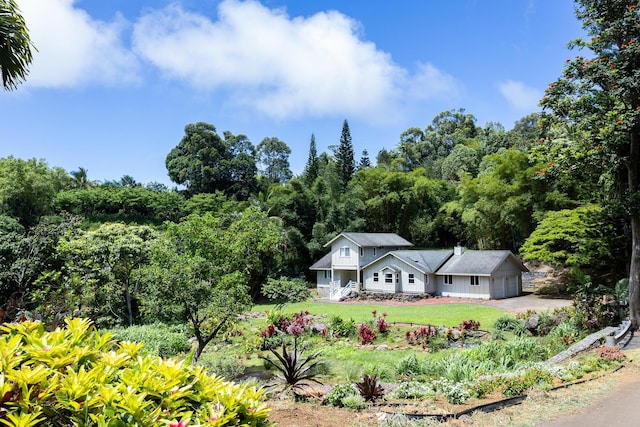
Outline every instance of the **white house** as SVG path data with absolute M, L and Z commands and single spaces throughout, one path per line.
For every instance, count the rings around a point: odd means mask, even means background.
M 520 295 L 522 291 L 521 273 L 527 270 L 519 259 L 509 251 L 465 251 L 460 245 L 452 250 L 410 250 L 411 243 L 393 233 L 341 233 L 324 246 L 332 248 L 328 254 L 309 268 L 316 271 L 318 295 L 325 298 L 337 299 L 353 290 L 387 293 L 425 293 L 436 295 L 488 299 L 499 299 Z
M 309 268 L 316 271 L 318 293 L 319 297 L 330 297 L 330 288 L 346 288 L 342 291 L 349 289 L 359 289 L 359 285 L 362 281 L 362 267 L 391 251 L 413 246 L 411 243 L 394 233 L 350 233 L 346 232 L 340 234 L 323 246 L 331 248 L 330 252 Z

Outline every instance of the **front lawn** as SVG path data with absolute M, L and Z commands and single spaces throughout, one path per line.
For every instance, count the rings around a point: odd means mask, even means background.
M 285 305 L 284 311 L 288 313 L 307 311 L 314 315 L 327 315 L 327 317 L 334 315 L 347 319 L 352 318 L 358 323 L 372 320 L 372 314 L 374 310 L 379 314 L 386 313 L 388 323 L 400 323 L 443 326 L 457 326 L 463 321 L 472 319 L 480 322 L 482 329 L 490 329 L 497 319 L 505 314 L 503 310 L 478 304 L 445 304 L 423 305 L 396 305 L 366 304 L 334 303 L 309 301 L 305 302 Z M 260 304 L 253 307 L 253 312 L 262 312 L 274 310 L 275 304 Z

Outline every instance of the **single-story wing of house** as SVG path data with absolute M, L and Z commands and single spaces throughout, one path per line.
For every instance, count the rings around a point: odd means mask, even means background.
M 318 295 L 325 298 L 338 299 L 354 290 L 387 293 L 413 293 L 485 299 L 501 299 L 520 295 L 522 291 L 521 273 L 528 270 L 512 252 L 505 250 L 466 250 L 459 245 L 451 250 L 416 250 L 408 249 L 413 245 L 398 235 L 391 233 L 341 233 L 324 246 L 331 247 L 331 251 L 309 268 L 316 271 Z

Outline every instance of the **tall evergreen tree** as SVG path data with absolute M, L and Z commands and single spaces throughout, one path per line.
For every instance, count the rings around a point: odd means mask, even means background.
M 339 145 L 335 153 L 335 155 L 337 170 L 343 189 L 347 187 L 347 185 L 354 175 L 356 167 L 352 142 L 348 121 L 345 119 L 344 121 Z
M 318 176 L 319 167 L 318 160 L 317 150 L 316 145 L 315 136 L 312 132 L 310 143 L 308 158 L 305 168 L 303 173 L 304 181 L 308 186 L 311 186 Z
M 362 157 L 360 159 L 358 166 L 358 170 L 362 170 L 367 169 L 371 167 L 371 162 L 369 156 L 368 150 L 364 149 L 362 153 Z

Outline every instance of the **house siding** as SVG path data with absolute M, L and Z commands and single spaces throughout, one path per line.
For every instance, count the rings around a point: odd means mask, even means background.
M 373 263 L 363 270 L 363 290 L 374 292 L 432 293 L 435 291 L 434 281 L 432 275 L 426 275 L 421 271 L 395 258 L 390 256 Z M 385 283 L 385 274 L 388 272 L 393 272 L 394 282 L 390 284 Z M 414 284 L 409 283 L 409 274 L 414 274 Z M 378 273 L 379 282 L 374 282 L 374 273 Z
M 355 243 L 343 237 L 334 242 L 331 247 L 332 255 L 332 266 L 343 269 L 357 269 L 359 264 L 359 247 Z M 349 256 L 340 256 L 340 248 L 349 248 Z
M 491 299 L 490 284 L 490 277 L 484 276 L 478 276 L 478 285 L 471 285 L 471 276 L 467 275 L 452 275 L 453 283 L 451 284 L 445 284 L 445 276 L 438 276 L 438 286 L 439 290 L 438 294 L 442 296 L 458 297 L 463 298 L 486 299 Z
M 522 293 L 522 285 L 521 272 L 518 266 L 513 263 L 510 259 L 507 259 L 494 271 L 492 287 L 491 298 L 498 299 L 508 298 L 521 295 Z

